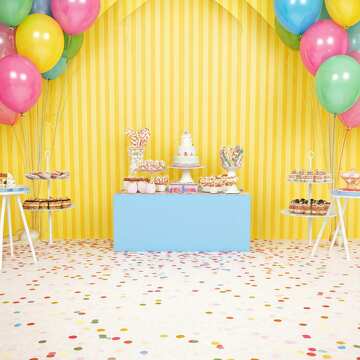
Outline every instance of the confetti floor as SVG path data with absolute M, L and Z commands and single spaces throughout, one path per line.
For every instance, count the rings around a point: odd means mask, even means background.
M 39 265 L 32 265 L 27 246 L 20 244 L 16 245 L 16 257 L 11 259 L 6 248 L 3 270 L 0 276 L 0 360 L 23 360 L 34 359 L 113 360 L 117 359 L 170 360 L 261 360 L 331 359 L 360 360 L 360 242 L 351 243 L 352 261 L 348 263 L 338 248 L 330 259 L 325 248 L 319 249 L 319 257 L 309 261 L 309 247 L 303 242 L 253 241 L 251 253 L 144 253 L 114 254 L 110 241 L 89 241 L 58 242 L 52 247 L 37 243 Z

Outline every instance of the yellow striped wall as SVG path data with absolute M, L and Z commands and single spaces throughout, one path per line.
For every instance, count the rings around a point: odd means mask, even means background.
M 121 179 L 128 174 L 125 128 L 149 127 L 153 133 L 146 152 L 146 158 L 172 160 L 183 129 L 190 130 L 202 161 L 207 167 L 197 175 L 221 174 L 218 152 L 221 145 L 240 143 L 245 149 L 245 165 L 239 173 L 241 184 L 253 196 L 252 233 L 254 238 L 277 239 L 306 237 L 306 227 L 304 222 L 282 217 L 279 212 L 294 197 L 305 195 L 305 188 L 301 185 L 291 185 L 286 182 L 287 173 L 294 168 L 306 167 L 306 154 L 311 150 L 316 152 L 315 167 L 322 168 L 327 165 L 328 139 L 327 133 L 329 118 L 320 108 L 314 94 L 314 82 L 304 69 L 298 54 L 285 48 L 263 16 L 245 1 L 207 0 L 150 0 L 137 2 L 136 11 L 128 2 L 120 1 L 106 11 L 93 28 L 87 32 L 83 49 L 70 65 L 65 77 L 48 84 L 44 82 L 43 101 L 13 128 L 0 127 L 1 170 L 10 170 L 22 181 L 24 165 L 28 168 L 36 167 L 38 135 L 36 131 L 43 118 L 46 135 L 41 152 L 52 147 L 52 138 L 63 95 L 66 105 L 60 118 L 51 167 L 71 170 L 71 180 L 54 184 L 54 195 L 70 195 L 76 205 L 75 209 L 56 215 L 56 238 L 109 238 L 112 233 L 112 195 L 121 188 Z M 359 152 L 359 130 L 353 130 L 345 151 L 343 169 L 360 167 L 359 160 L 353 155 Z M 352 218 L 349 222 L 350 236 L 360 236 L 360 225 Z M 345 130 L 338 125 L 337 137 L 340 142 Z M 326 191 L 316 190 L 317 196 L 326 197 Z M 41 220 L 41 228 L 46 237 L 45 219 Z M 359 211 L 358 207 L 351 205 L 350 212 Z M 178 174 L 171 171 L 170 175 L 174 180 Z M 34 188 L 36 194 L 45 190 Z M 33 219 L 33 226 L 37 226 L 37 219 Z

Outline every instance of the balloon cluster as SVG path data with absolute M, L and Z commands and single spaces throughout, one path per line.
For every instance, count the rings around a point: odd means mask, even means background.
M 42 88 L 42 78 L 49 80 L 55 79 L 65 72 L 69 60 L 77 54 L 83 44 L 83 32 L 87 30 L 97 18 L 100 8 L 100 0 L 0 0 L 0 124 L 14 125 L 20 114 L 29 110 L 37 101 L 41 94 Z
M 338 116 L 348 129 L 360 127 L 360 0 L 275 0 L 275 29 L 284 43 L 293 49 L 299 49 L 302 61 L 309 72 L 315 76 L 317 94 L 320 102 L 327 111 Z

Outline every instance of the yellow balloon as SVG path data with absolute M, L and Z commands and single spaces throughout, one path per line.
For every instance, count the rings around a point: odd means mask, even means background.
M 47 72 L 55 66 L 61 58 L 64 48 L 64 37 L 63 32 L 59 24 L 52 17 L 42 14 L 32 14 L 25 19 L 19 26 L 16 31 L 16 47 L 19 54 L 31 60 L 41 73 Z
M 325 0 L 327 10 L 330 16 L 335 22 L 344 27 L 350 27 L 354 25 L 360 21 L 360 0 Z

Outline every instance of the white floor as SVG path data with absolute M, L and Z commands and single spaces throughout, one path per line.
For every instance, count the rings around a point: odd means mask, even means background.
M 360 242 L 351 243 L 352 261 L 346 261 L 342 251 L 336 249 L 330 259 L 325 248 L 319 248 L 319 257 L 309 260 L 310 249 L 304 242 L 253 241 L 251 253 L 170 253 L 116 254 L 112 251 L 110 241 L 89 241 L 58 242 L 52 247 L 37 243 L 39 264 L 34 266 L 26 245 L 17 245 L 16 257 L 12 259 L 7 251 L 0 280 L 0 360 L 42 359 L 113 360 L 151 359 L 178 360 L 225 360 L 276 359 L 293 360 L 310 358 L 360 360 Z

